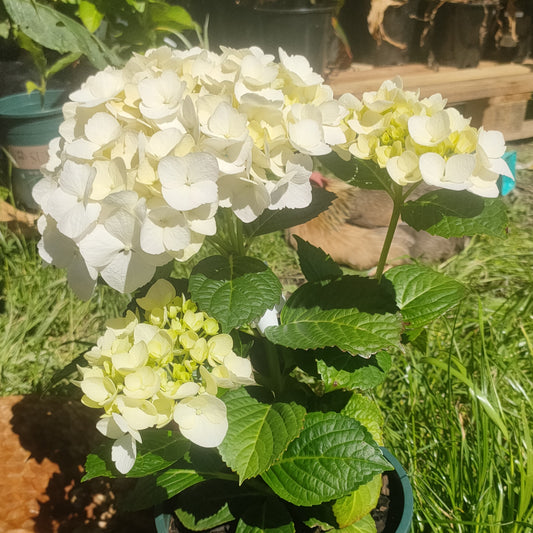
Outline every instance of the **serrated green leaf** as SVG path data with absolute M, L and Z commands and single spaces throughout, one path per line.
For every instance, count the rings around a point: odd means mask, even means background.
M 304 428 L 297 439 L 291 442 L 287 450 L 278 462 L 262 475 L 264 480 L 277 495 L 293 504 L 306 506 L 317 505 L 323 502 L 344 497 L 372 479 L 377 474 L 390 467 L 377 445 L 363 426 L 355 420 L 337 413 L 325 413 L 313 412 L 306 416 Z
M 310 282 L 323 281 L 342 277 L 343 273 L 341 268 L 334 262 L 332 258 L 321 249 L 314 246 L 296 235 L 294 235 L 297 245 L 297 250 L 300 266 L 305 277 Z
M 371 515 L 367 515 L 357 522 L 346 527 L 341 529 L 335 529 L 329 530 L 329 533 L 377 533 L 376 523 L 375 522 Z
M 332 201 L 336 198 L 335 194 L 322 188 L 312 188 L 312 200 L 308 207 L 297 209 L 286 208 L 277 210 L 266 210 L 254 221 L 243 225 L 244 234 L 250 237 L 267 234 L 302 224 L 314 218 L 324 211 L 330 206 Z
M 325 391 L 329 392 L 340 389 L 346 389 L 350 390 L 359 389 L 370 389 L 382 383 L 385 379 L 387 373 L 391 365 L 391 356 L 386 352 L 380 352 L 368 358 L 365 358 L 332 348 L 315 351 L 315 358 L 317 362 L 317 368 L 325 385 Z
M 370 433 L 377 444 L 383 447 L 383 432 L 384 420 L 383 415 L 375 401 L 367 396 L 355 392 L 341 411 L 341 414 L 348 416 L 360 422 Z
M 440 189 L 426 194 L 416 200 L 407 202 L 403 207 L 401 212 L 402 220 L 417 230 L 424 230 L 432 234 L 448 238 L 453 237 L 472 236 L 478 234 L 485 234 L 500 237 L 504 236 L 507 223 L 507 218 L 503 202 L 498 199 L 485 199 L 465 191 L 452 191 L 444 189 Z
M 175 509 L 176 516 L 187 529 L 194 531 L 204 531 L 212 529 L 233 520 L 234 518 L 226 502 L 223 506 L 211 515 L 198 519 L 195 515 L 180 508 Z M 199 502 L 203 508 L 205 504 L 204 494 L 202 494 Z
M 85 464 L 85 473 L 81 481 L 87 481 L 94 478 L 101 477 L 106 477 L 111 478 L 116 477 L 114 468 L 112 466 L 110 446 L 103 444 L 96 448 L 94 452 L 88 454 Z
M 379 283 L 375 280 L 356 276 L 345 276 L 327 283 L 308 283 L 298 288 L 288 300 L 281 313 L 279 326 L 271 326 L 265 330 L 266 337 L 274 343 L 292 348 L 313 349 L 334 346 L 354 354 L 368 355 L 400 345 L 400 319 L 395 313 L 396 309 L 392 287 L 389 283 Z
M 202 261 L 193 269 L 189 282 L 189 289 L 193 299 L 201 309 L 220 322 L 223 332 L 227 332 L 234 328 L 241 326 L 261 317 L 265 311 L 273 307 L 279 303 L 281 296 L 281 284 L 275 274 L 260 260 L 249 257 L 234 257 L 212 256 Z
M 281 455 L 286 449 L 289 443 L 298 436 L 303 426 L 305 411 L 303 407 L 293 403 L 289 404 L 284 403 L 264 404 L 259 402 L 250 396 L 246 389 L 242 388 L 224 394 L 223 400 L 226 404 L 229 428 L 224 440 L 218 448 L 223 459 L 230 468 L 238 473 L 240 481 L 257 476 L 269 468 Z
M 427 267 L 416 265 L 402 265 L 389 270 L 385 275 L 395 286 L 397 303 L 404 320 L 410 329 L 415 329 L 427 324 L 461 302 L 466 293 L 466 288 L 459 282 Z
M 378 474 L 367 483 L 346 497 L 338 499 L 333 505 L 333 511 L 340 528 L 345 528 L 361 520 L 373 510 L 377 504 L 381 490 L 382 482 L 382 474 Z
M 173 464 L 183 457 L 190 447 L 190 441 L 182 436 L 178 431 L 167 431 L 160 429 L 147 429 L 142 432 L 142 443 L 138 445 L 137 455 L 135 463 L 131 470 L 128 472 L 127 477 L 133 478 L 142 477 L 153 474 L 166 468 Z
M 123 503 L 125 509 L 133 511 L 152 507 L 169 499 L 190 487 L 205 480 L 205 477 L 193 470 L 185 468 L 171 468 L 163 472 L 155 475 L 147 476 L 138 479 L 135 490 L 128 494 Z
M 369 160 L 367 161 L 353 157 L 346 161 L 340 157 L 337 153 L 332 152 L 318 158 L 321 164 L 336 177 L 346 182 L 351 185 L 365 189 L 380 190 L 388 189 L 387 184 L 393 182 L 385 169 L 381 169 L 377 164 Z

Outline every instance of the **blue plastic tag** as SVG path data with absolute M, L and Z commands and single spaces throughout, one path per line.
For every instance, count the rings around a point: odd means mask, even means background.
M 500 175 L 498 182 L 498 186 L 500 190 L 501 195 L 504 196 L 506 195 L 514 189 L 516 184 L 515 180 L 507 176 Z M 508 165 L 514 178 L 516 178 L 516 171 L 517 151 L 509 151 L 504 154 L 503 158 Z

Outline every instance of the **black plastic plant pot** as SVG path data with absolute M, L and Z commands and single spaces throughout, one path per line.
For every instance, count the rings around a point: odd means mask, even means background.
M 305 56 L 309 61 L 313 69 L 321 74 L 327 66 L 329 49 L 334 39 L 332 20 L 337 2 L 330 3 L 304 7 L 277 7 L 268 5 L 255 7 L 254 10 L 260 21 L 260 27 L 259 42 L 265 52 L 277 55 L 278 47 L 283 48 L 290 55 L 296 54 Z
M 0 130 L 2 134 L 1 144 L 10 154 L 14 162 L 12 177 L 13 194 L 18 206 L 36 210 L 37 206 L 32 197 L 31 192 L 36 182 L 43 178 L 39 168 L 48 161 L 48 144 L 51 139 L 58 136 L 59 126 L 63 120 L 62 107 L 66 94 L 64 90 L 47 90 L 43 100 L 39 92 L 25 93 L 18 93 L 0 98 Z
M 413 508 L 414 502 L 412 488 L 409 481 L 407 473 L 391 452 L 385 448 L 381 448 L 384 456 L 391 464 L 393 469 L 383 473 L 384 481 L 386 477 L 387 492 L 387 503 L 386 518 L 381 524 L 377 524 L 379 533 L 409 533 L 410 531 L 413 514 Z M 155 509 L 155 525 L 157 533 L 187 533 L 189 530 L 182 529 L 175 521 L 171 512 L 170 512 L 162 506 Z M 212 530 L 212 533 L 218 532 L 227 531 L 226 527 L 222 526 Z

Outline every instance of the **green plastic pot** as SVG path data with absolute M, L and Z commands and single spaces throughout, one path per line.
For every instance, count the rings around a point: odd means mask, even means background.
M 65 92 L 61 90 L 47 90 L 43 102 L 40 93 L 18 93 L 0 98 L 0 126 L 2 146 L 6 148 L 15 162 L 12 175 L 12 181 L 13 195 L 18 206 L 30 209 L 39 208 L 31 196 L 32 187 L 42 178 L 40 167 L 48 161 L 48 142 L 58 135 L 59 126 L 63 120 L 62 105 L 66 96 Z
M 411 526 L 414 502 L 412 489 L 406 472 L 394 455 L 387 449 L 383 447 L 381 449 L 385 458 L 391 463 L 393 469 L 387 472 L 390 495 L 390 501 L 387 516 L 387 521 L 383 533 L 409 533 Z M 169 531 L 176 531 L 173 521 L 172 513 L 165 509 L 164 505 L 156 507 L 155 512 L 155 527 L 157 533 L 169 533 Z

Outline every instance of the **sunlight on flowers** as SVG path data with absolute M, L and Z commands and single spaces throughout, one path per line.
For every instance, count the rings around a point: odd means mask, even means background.
M 183 435 L 196 444 L 206 447 L 216 446 L 222 442 L 228 427 L 224 402 L 216 397 L 218 387 L 230 389 L 255 383 L 250 361 L 233 353 L 233 338 L 226 334 L 219 334 L 219 324 L 211 317 L 198 311 L 194 303 L 176 292 L 172 284 L 161 278 L 151 286 L 145 296 L 136 300 L 138 308 L 135 313 L 130 310 L 125 317 L 109 320 L 105 333 L 85 356 L 89 366 L 79 368 L 80 376 L 78 383 L 83 393 L 82 402 L 87 406 L 104 410 L 97 427 L 105 435 L 116 440 L 113 446 L 113 459 L 120 472 L 125 473 L 134 465 L 137 442 L 141 442 L 139 431 L 153 427 L 162 427 L 175 420 Z

